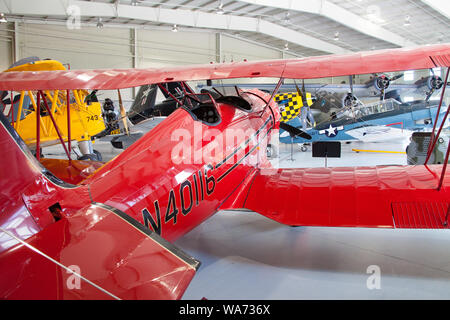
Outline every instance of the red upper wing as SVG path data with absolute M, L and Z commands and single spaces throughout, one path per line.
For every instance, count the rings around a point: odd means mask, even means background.
M 450 44 L 444 44 L 407 49 L 393 49 L 342 55 L 333 55 L 286 60 L 277 60 L 254 62 L 244 62 L 217 64 L 199 65 L 184 67 L 173 67 L 161 69 L 116 69 L 94 70 L 47 71 L 37 72 L 14 72 L 0 73 L 0 90 L 41 90 L 64 89 L 91 89 L 108 90 L 141 86 L 143 84 L 212 79 L 213 80 L 222 79 L 256 77 L 277 77 L 305 79 L 340 76 L 354 74 L 363 74 L 432 68 L 439 66 L 450 66 Z

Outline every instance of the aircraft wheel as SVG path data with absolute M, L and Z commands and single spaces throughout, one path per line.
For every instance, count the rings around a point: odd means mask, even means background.
M 270 143 L 269 145 L 268 143 L 266 151 L 267 157 L 267 158 L 271 158 L 273 155 L 273 149 Z
M 79 157 L 78 156 L 78 160 L 84 160 L 97 161 L 97 156 L 94 154 L 86 154 Z
M 444 139 L 441 137 L 439 137 L 438 142 L 440 144 L 444 143 Z
M 306 152 L 308 150 L 306 146 L 302 145 L 304 146 L 300 146 L 302 147 L 300 148 L 302 152 Z
M 272 144 L 268 144 L 267 147 L 267 158 L 269 158 L 269 159 L 278 157 L 278 150 L 277 146 Z
M 93 152 L 96 156 L 97 158 L 97 160 L 95 160 L 101 162 L 102 160 L 102 156 L 100 152 L 94 149 Z
M 78 160 L 83 160 L 98 161 L 102 161 L 102 157 L 101 153 L 94 149 L 92 154 L 87 154 L 83 155 L 80 157 L 78 157 Z

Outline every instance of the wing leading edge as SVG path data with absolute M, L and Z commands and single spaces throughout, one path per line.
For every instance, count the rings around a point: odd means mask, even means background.
M 441 190 L 436 190 L 442 168 L 441 164 L 430 166 L 390 166 L 338 168 L 273 169 L 269 174 L 258 174 L 249 185 L 245 200 L 240 205 L 244 208 L 250 209 L 278 222 L 288 225 L 303 226 L 358 227 L 401 228 L 449 228 L 445 221 L 447 212 L 450 208 L 450 174 L 446 174 Z
M 241 62 L 174 67 L 161 69 L 119 69 L 48 71 L 34 72 L 6 72 L 0 73 L 0 90 L 11 90 L 20 91 L 24 90 L 89 89 L 108 90 L 135 87 L 148 84 L 187 81 L 204 80 L 209 79 L 213 80 L 239 78 L 271 77 L 280 78 L 308 79 L 370 73 L 389 72 L 450 66 L 450 44 L 442 44 L 413 48 L 390 49 L 341 55 L 333 55 L 319 56 L 296 59 L 260 61 L 256 62 Z

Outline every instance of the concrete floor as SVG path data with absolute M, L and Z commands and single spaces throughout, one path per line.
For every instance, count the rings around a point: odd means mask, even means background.
M 222 211 L 174 243 L 203 263 L 183 298 L 196 300 L 205 297 L 209 299 L 450 299 L 450 233 L 446 230 L 404 230 L 342 228 L 300 227 L 295 228 L 282 225 L 253 212 Z M 328 159 L 328 166 L 343 166 L 389 164 L 406 164 L 406 154 L 354 153 L 351 148 L 378 150 L 404 151 L 408 141 L 397 141 L 393 143 L 363 143 L 357 142 L 342 145 L 342 159 Z M 324 166 L 324 159 L 311 158 L 311 151 L 302 152 L 295 148 L 294 161 L 290 161 L 290 145 L 280 145 L 280 167 L 301 167 Z M 380 273 L 379 289 L 369 289 L 367 283 L 374 284 L 371 268 L 378 266 Z
M 450 232 L 446 230 L 405 230 L 305 227 L 290 227 L 279 224 L 253 212 L 237 211 L 221 211 L 183 237 L 174 244 L 202 262 L 201 266 L 183 298 L 196 300 L 205 297 L 209 299 L 450 299 Z M 366 143 L 356 142 L 342 145 L 342 157 L 338 159 L 328 159 L 328 166 L 351 166 L 391 164 L 406 164 L 406 154 L 356 153 L 351 149 L 404 151 L 408 140 L 389 143 Z M 290 145 L 280 145 L 280 161 L 274 164 L 280 167 L 303 167 L 324 166 L 324 159 L 312 158 L 310 150 L 303 152 L 295 145 L 294 161 L 290 161 Z M 380 289 L 368 289 L 367 284 L 372 274 L 366 270 L 373 265 L 378 266 L 380 271 Z M 97 142 L 94 148 L 102 152 L 105 161 L 119 153 L 109 143 Z

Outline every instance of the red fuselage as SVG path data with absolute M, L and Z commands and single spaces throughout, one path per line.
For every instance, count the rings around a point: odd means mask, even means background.
M 255 89 L 257 95 L 244 95 L 253 108 L 250 112 L 225 103 L 216 104 L 221 119 L 218 124 L 210 125 L 195 119 L 187 109 L 178 109 L 163 122 L 125 151 L 107 164 L 82 184 L 88 186 L 93 201 L 107 204 L 121 210 L 171 242 L 186 233 L 216 212 L 221 205 L 244 180 L 253 173 L 258 165 L 265 160 L 266 146 L 278 114 L 273 105 L 264 109 L 270 96 Z M 174 132 L 181 134 L 174 137 Z

